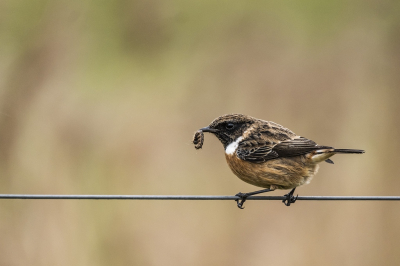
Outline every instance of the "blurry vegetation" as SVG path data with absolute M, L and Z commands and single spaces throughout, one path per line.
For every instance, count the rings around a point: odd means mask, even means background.
M 189 1 L 61 1 L 3 0 L 0 6 L 0 193 L 77 194 L 234 194 L 256 189 L 237 179 L 226 166 L 221 145 L 216 139 L 206 135 L 203 150 L 197 152 L 191 143 L 192 134 L 219 115 L 236 112 L 274 121 L 322 144 L 343 148 L 359 148 L 368 151 L 364 156 L 335 156 L 335 165 L 322 165 L 319 173 L 310 185 L 297 189 L 300 195 L 399 195 L 400 171 L 398 167 L 400 94 L 400 1 L 394 1 Z M 387 202 L 300 202 L 288 208 L 277 202 L 249 202 L 244 211 L 237 210 L 235 202 L 135 202 L 11 201 L 1 200 L 0 205 L 1 265 L 243 265 L 279 265 L 399 265 L 400 231 L 400 204 Z M 283 190 L 271 194 L 284 195 Z

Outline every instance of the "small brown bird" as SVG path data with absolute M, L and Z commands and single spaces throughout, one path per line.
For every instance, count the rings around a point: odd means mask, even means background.
M 319 167 L 317 164 L 324 161 L 333 164 L 329 158 L 338 153 L 351 153 L 360 154 L 365 152 L 362 150 L 350 149 L 337 149 L 327 146 L 320 146 L 313 141 L 297 135 L 290 130 L 274 122 L 257 119 L 246 115 L 238 114 L 227 114 L 217 118 L 207 127 L 201 128 L 194 136 L 194 142 L 196 149 L 201 148 L 204 140 L 203 132 L 209 132 L 213 134 L 220 140 L 224 147 L 226 160 L 233 173 L 242 180 L 248 183 L 266 189 L 247 193 L 238 193 L 237 206 L 242 209 L 244 203 L 249 196 L 279 189 L 292 189 L 289 193 L 285 195 L 284 204 L 288 206 L 296 201 L 297 197 L 292 196 L 297 186 L 309 183 L 317 172 Z

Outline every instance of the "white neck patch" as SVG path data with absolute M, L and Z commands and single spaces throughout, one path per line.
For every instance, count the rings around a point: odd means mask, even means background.
M 243 138 L 242 136 L 238 138 L 233 142 L 231 143 L 226 147 L 226 151 L 225 149 L 226 154 L 230 155 L 234 154 L 239 144 L 239 143 Z

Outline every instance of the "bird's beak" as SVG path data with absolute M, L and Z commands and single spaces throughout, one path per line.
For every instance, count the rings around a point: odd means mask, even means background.
M 202 132 L 208 132 L 215 133 L 219 130 L 215 129 L 213 129 L 208 127 L 205 127 L 200 129 Z

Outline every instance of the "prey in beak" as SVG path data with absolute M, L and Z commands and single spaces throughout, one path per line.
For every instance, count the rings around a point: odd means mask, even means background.
M 193 144 L 194 144 L 196 149 L 201 149 L 203 145 L 204 140 L 204 136 L 203 132 L 206 132 L 215 133 L 219 130 L 208 127 L 204 127 L 204 128 L 199 129 L 195 134 L 193 138 Z

